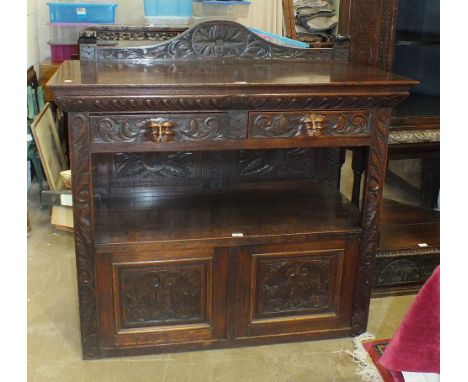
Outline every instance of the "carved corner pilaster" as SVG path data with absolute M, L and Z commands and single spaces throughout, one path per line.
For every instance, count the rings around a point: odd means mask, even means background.
M 388 129 L 390 114 L 390 109 L 382 109 L 377 112 L 375 125 L 371 133 L 371 144 L 369 148 L 368 165 L 364 193 L 364 199 L 362 213 L 362 232 L 360 252 L 358 262 L 358 266 L 354 298 L 352 318 L 352 329 L 353 335 L 358 335 L 366 331 L 367 325 L 372 283 L 376 252 L 378 247 L 378 229 L 379 215 L 386 169 L 388 142 Z
M 94 271 L 95 267 L 94 251 L 93 246 L 91 192 L 90 162 L 89 143 L 90 138 L 89 129 L 89 120 L 86 114 L 73 113 L 69 115 L 70 136 L 71 168 L 73 188 L 74 235 L 78 282 L 78 292 L 79 296 L 82 351 L 83 359 L 95 359 L 100 357 L 100 353 L 98 341 L 97 314 Z

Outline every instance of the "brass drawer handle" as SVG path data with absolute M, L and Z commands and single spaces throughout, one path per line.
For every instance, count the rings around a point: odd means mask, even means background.
M 175 141 L 175 133 L 173 129 L 175 128 L 176 124 L 175 122 L 162 118 L 158 118 L 156 119 L 150 119 L 146 124 L 146 128 L 148 129 L 147 136 L 150 140 L 157 143 L 164 142 Z
M 320 135 L 325 126 L 327 120 L 325 116 L 321 115 L 312 114 L 303 118 L 302 118 L 301 122 L 303 129 L 303 131 L 304 135 L 313 136 L 315 136 Z

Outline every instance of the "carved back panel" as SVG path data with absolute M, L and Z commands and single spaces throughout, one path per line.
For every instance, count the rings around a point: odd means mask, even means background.
M 291 149 L 247 150 L 200 152 L 158 152 L 103 154 L 96 155 L 93 160 L 95 196 L 128 196 L 138 194 L 145 196 L 154 196 L 192 193 L 196 191 L 217 191 L 222 190 L 285 186 L 290 186 L 319 181 L 330 187 L 339 186 L 340 160 L 340 150 L 331 148 L 289 148 Z
M 322 61 L 347 61 L 347 42 L 336 42 L 333 48 L 319 48 L 309 49 L 278 45 L 264 39 L 241 24 L 229 21 L 222 21 L 218 20 L 199 23 L 188 30 L 167 41 L 154 45 L 129 47 L 125 46 L 97 46 L 97 30 L 90 29 L 82 32 L 80 38 L 80 61 L 123 61 L 130 60 L 135 63 L 139 61 L 144 62 L 167 60 L 195 60 L 228 59 L 257 60 L 261 59 Z

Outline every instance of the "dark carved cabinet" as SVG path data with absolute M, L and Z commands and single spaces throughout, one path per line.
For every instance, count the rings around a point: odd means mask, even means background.
M 381 242 L 378 251 L 373 284 L 375 295 L 414 293 L 426 281 L 439 261 L 440 248 L 439 233 L 440 219 L 438 211 L 434 211 L 437 202 L 440 185 L 440 89 L 440 4 L 439 0 L 341 0 L 340 17 L 340 32 L 350 35 L 350 57 L 352 61 L 370 65 L 418 80 L 419 84 L 413 88 L 409 97 L 393 109 L 390 120 L 388 161 L 417 160 L 419 183 L 415 190 L 388 167 L 388 181 L 411 196 L 402 201 L 389 200 L 382 205 Z M 353 195 L 354 203 L 359 204 L 361 177 L 364 170 L 365 155 L 354 147 L 353 166 L 355 177 Z M 343 13 L 343 7 L 349 11 Z
M 237 23 L 213 21 L 194 26 L 174 39 L 150 47 L 98 46 L 91 33 L 81 39 L 81 61 L 66 61 L 50 82 L 56 102 L 69 115 L 76 255 L 83 357 L 87 358 L 213 348 L 354 335 L 366 330 L 375 252 L 378 241 L 378 221 L 387 151 L 388 127 L 391 108 L 406 98 L 414 81 L 370 67 L 347 63 L 347 43 L 337 43 L 333 48 L 297 49 L 272 44 Z M 362 208 L 357 208 L 339 192 L 340 149 L 348 146 L 367 147 L 369 155 Z

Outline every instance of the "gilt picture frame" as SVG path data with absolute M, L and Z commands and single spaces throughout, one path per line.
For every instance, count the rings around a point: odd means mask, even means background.
M 61 176 L 60 172 L 66 169 L 66 162 L 63 150 L 59 140 L 57 127 L 50 103 L 46 103 L 44 109 L 39 113 L 31 124 L 31 128 L 38 151 L 39 155 L 50 190 L 57 191 L 66 189 Z

